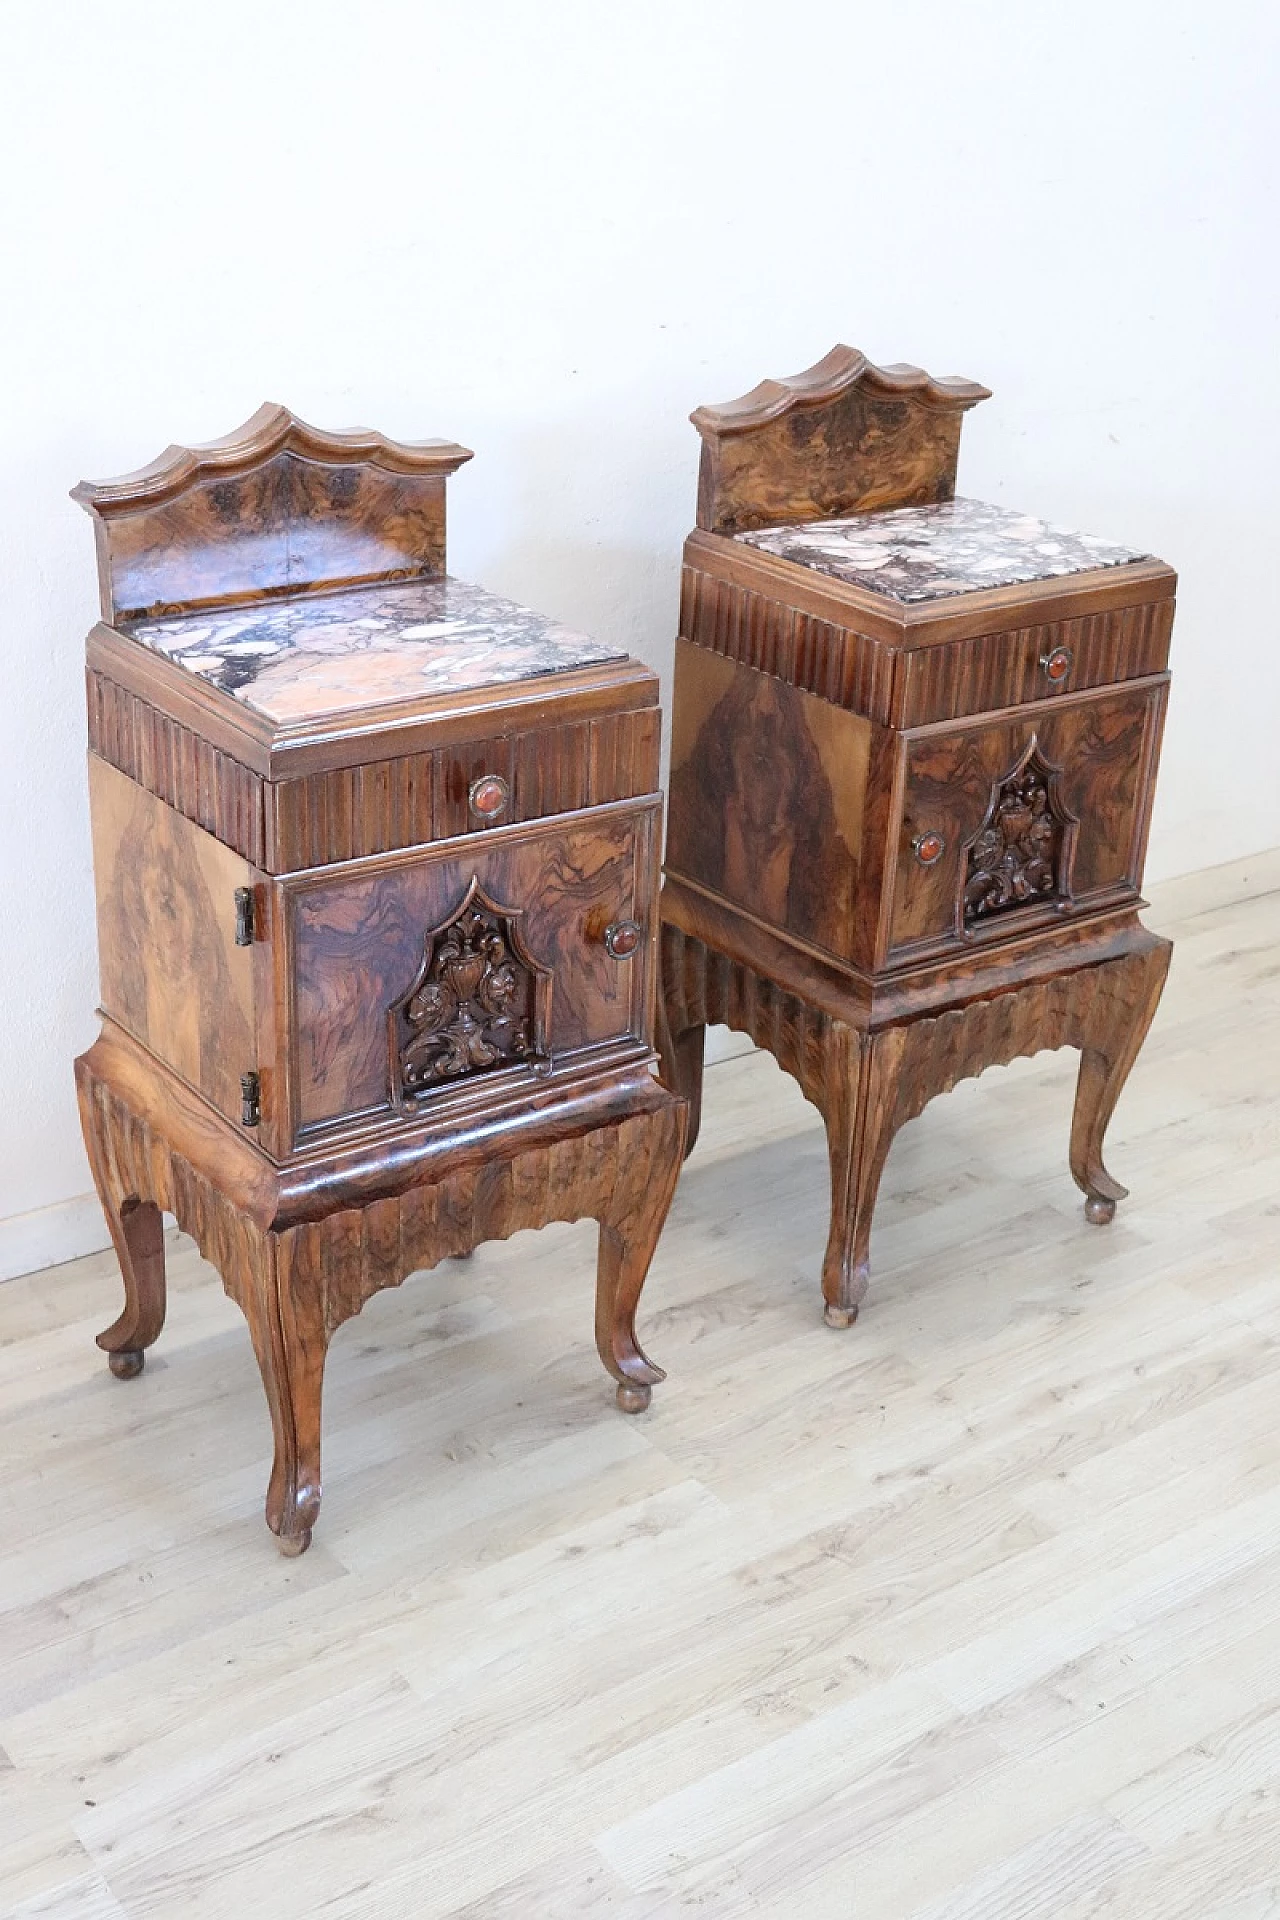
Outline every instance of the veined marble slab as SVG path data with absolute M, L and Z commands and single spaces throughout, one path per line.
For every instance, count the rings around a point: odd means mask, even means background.
M 624 651 L 448 575 L 439 580 L 407 582 L 288 597 L 229 609 L 124 623 L 122 631 L 273 720 L 283 722 L 373 705 L 467 691 L 624 658 Z
M 851 517 L 763 529 L 735 535 L 738 541 L 902 603 L 915 604 L 967 593 L 1128 564 L 1153 556 L 1097 537 L 1060 528 L 1025 513 L 980 501 L 957 499 L 949 503 L 872 512 Z

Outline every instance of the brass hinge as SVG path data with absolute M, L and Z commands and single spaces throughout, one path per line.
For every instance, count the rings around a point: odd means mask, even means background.
M 240 1075 L 241 1097 L 241 1124 L 247 1128 L 256 1127 L 260 1122 L 260 1078 L 257 1071 L 250 1071 Z
M 252 887 L 239 887 L 234 890 L 235 912 L 235 945 L 243 947 L 253 944 L 255 933 L 254 893 Z

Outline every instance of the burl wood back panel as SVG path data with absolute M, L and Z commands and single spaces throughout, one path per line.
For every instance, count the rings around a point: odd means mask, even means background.
M 813 367 L 794 377 L 765 381 L 737 401 L 696 409 L 691 418 L 703 438 L 697 525 L 726 534 L 889 507 L 928 504 L 953 498 L 962 412 L 990 395 L 987 389 L 965 380 L 936 380 L 912 365 L 875 366 L 856 350 L 839 345 Z
M 346 1115 L 393 1110 L 387 1014 L 411 986 L 422 960 L 426 934 L 454 914 L 475 878 L 493 903 L 522 911 L 518 929 L 532 960 L 551 974 L 549 1035 L 553 1063 L 587 1047 L 634 1035 L 638 1044 L 650 1043 L 650 976 L 660 798 L 536 826 L 505 830 L 422 854 L 400 854 L 278 882 L 292 954 L 292 1013 L 284 1028 L 294 1034 L 293 1113 L 301 1134 Z M 605 927 L 620 919 L 636 919 L 646 932 L 633 957 L 615 961 L 604 946 Z
M 1064 698 L 1054 704 L 1007 715 L 986 725 L 931 729 L 906 738 L 902 818 L 897 838 L 888 959 L 918 957 L 964 938 L 962 906 L 967 850 L 984 821 L 994 792 L 1035 741 L 1042 759 L 1058 771 L 1053 784 L 1062 807 L 1075 824 L 1067 839 L 1066 906 L 1080 910 L 1139 892 L 1146 844 L 1151 796 L 1168 686 L 1167 674 L 1119 689 Z M 984 940 L 1024 929 L 1029 917 L 1054 916 L 1064 904 L 1056 900 L 1005 909 L 978 928 Z M 919 864 L 912 842 L 922 834 L 940 834 L 946 842 L 944 855 L 931 867 Z
M 80 484 L 72 494 L 95 518 L 103 618 L 110 621 L 314 586 L 440 574 L 445 570 L 445 480 L 471 453 L 451 442 L 396 443 L 374 433 L 333 434 L 309 427 L 282 407 L 267 405 L 225 439 L 196 448 L 172 447 L 150 466 L 114 481 Z
M 845 960 L 856 958 L 854 917 L 864 840 L 863 812 L 874 729 L 870 722 L 739 663 L 679 640 L 677 644 L 666 866 L 785 933 Z
M 91 753 L 89 772 L 97 905 L 102 1009 L 230 1119 L 240 1120 L 240 1075 L 256 1066 L 252 952 L 235 946 L 235 888 L 252 884 L 255 874 L 243 859 Z

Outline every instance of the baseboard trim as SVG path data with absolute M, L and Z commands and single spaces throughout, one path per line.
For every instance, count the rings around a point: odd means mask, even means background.
M 16 1278 L 103 1250 L 111 1243 L 98 1197 L 92 1192 L 25 1213 L 0 1220 L 0 1281 Z
M 1174 922 L 1221 909 L 1238 901 L 1280 891 L 1280 846 L 1220 865 L 1149 884 L 1146 889 L 1151 909 L 1144 917 L 1158 932 Z
M 104 1250 L 110 1243 L 97 1195 L 89 1193 L 0 1221 L 0 1283 Z M 1156 931 L 1170 929 L 1176 922 L 1211 912 L 1245 899 L 1280 890 L 1280 846 L 1221 865 L 1154 883 L 1147 889 L 1151 904 L 1147 919 Z M 723 1063 L 754 1050 L 749 1037 L 715 1026 L 707 1034 L 706 1065 Z

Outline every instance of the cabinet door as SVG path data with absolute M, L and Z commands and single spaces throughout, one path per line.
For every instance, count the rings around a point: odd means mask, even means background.
M 1025 707 L 989 719 L 919 729 L 903 737 L 904 768 L 887 952 L 889 963 L 902 963 L 969 941 L 1012 937 L 1048 919 L 1136 899 L 1141 881 L 1151 794 L 1167 689 L 1166 674 L 1042 707 Z
M 312 871 L 278 881 L 281 925 L 287 948 L 286 1068 L 293 1139 L 299 1140 L 355 1119 L 422 1119 L 456 1097 L 481 1101 L 524 1091 L 593 1063 L 604 1053 L 647 1053 L 652 1044 L 652 986 L 656 931 L 656 867 L 660 798 L 651 798 Z

